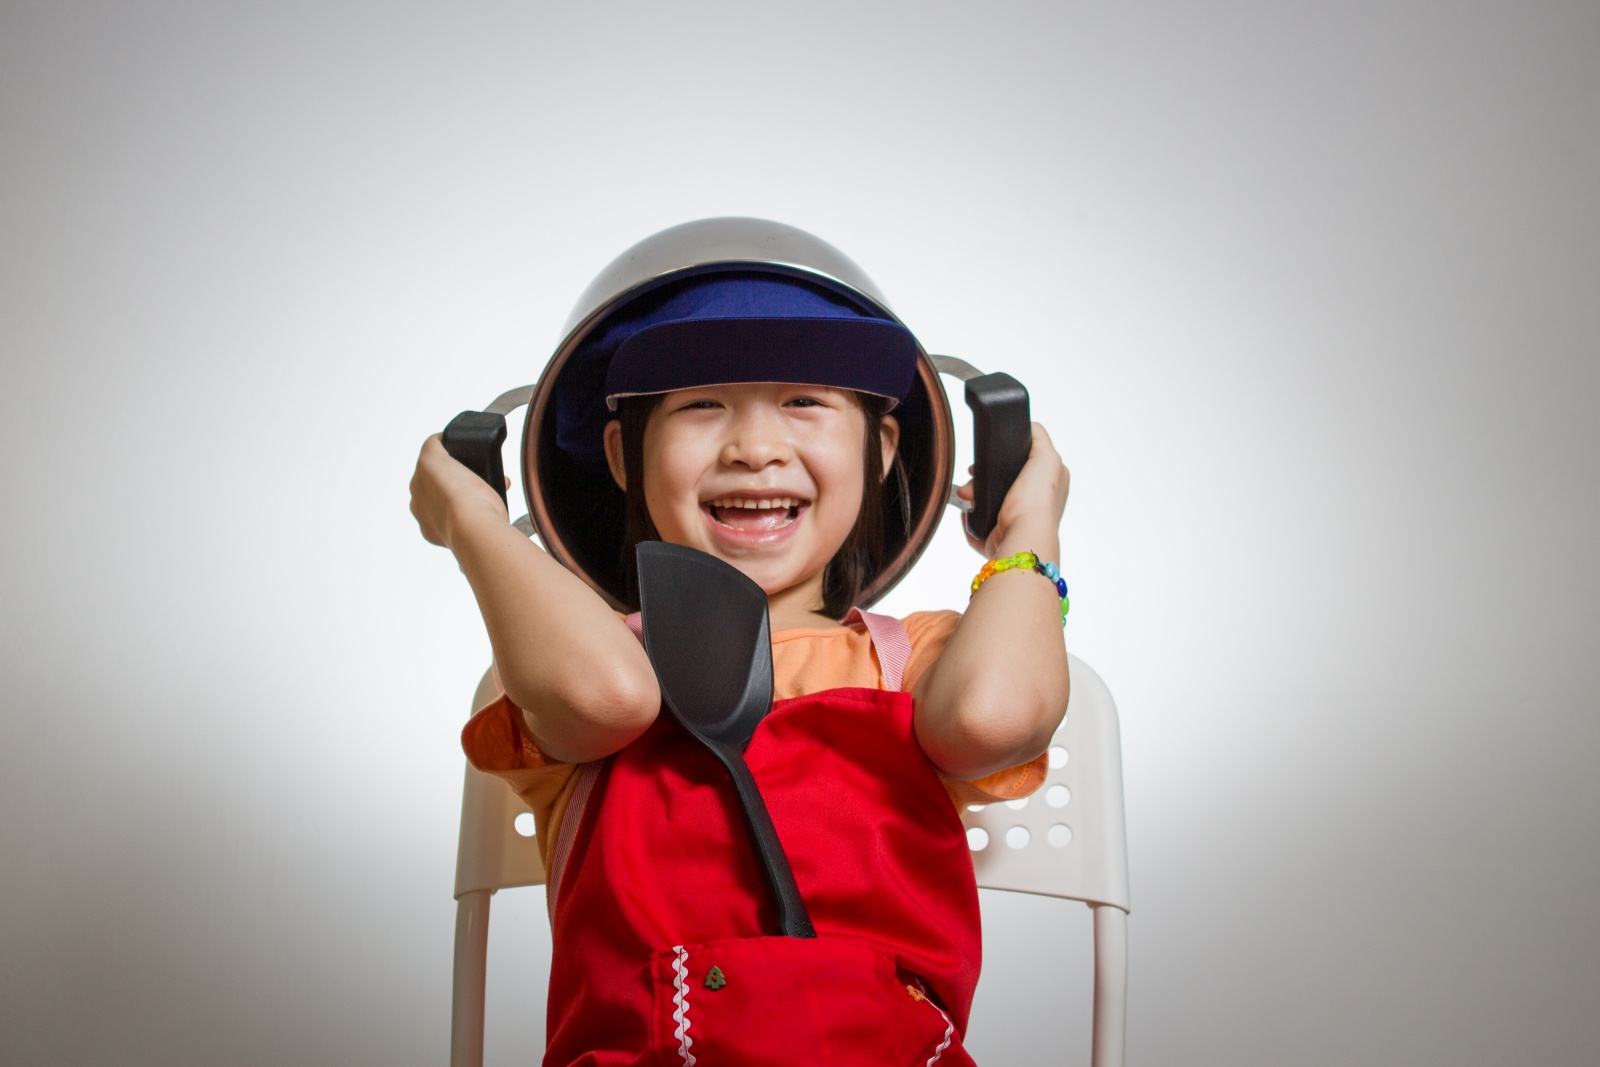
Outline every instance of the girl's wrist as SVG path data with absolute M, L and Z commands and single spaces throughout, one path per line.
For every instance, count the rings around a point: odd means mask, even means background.
M 1041 561 L 1060 562 L 1060 537 L 1057 531 L 1041 524 L 1030 527 L 1013 527 L 1007 530 L 1004 536 L 996 546 L 992 558 L 997 559 L 1006 558 L 1022 551 L 1030 551 L 1036 554 Z
M 495 499 L 492 506 L 475 498 L 454 501 L 447 511 L 445 525 L 446 544 L 454 551 L 459 547 L 462 538 L 472 538 L 479 529 L 503 526 L 507 525 L 507 516 L 504 508 Z
M 970 592 L 975 599 L 980 589 L 986 582 L 1005 571 L 1015 570 L 1036 573 L 1049 581 L 1059 598 L 1061 623 L 1064 627 L 1070 604 L 1068 587 L 1057 563 L 1043 558 L 1034 551 L 1024 550 L 986 562 L 971 583 Z M 1019 603 L 1013 594 L 1011 603 L 1014 607 Z

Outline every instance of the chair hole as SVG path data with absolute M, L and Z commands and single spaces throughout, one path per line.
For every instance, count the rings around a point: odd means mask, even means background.
M 1006 831 L 1005 838 L 1006 844 L 1013 849 L 1021 849 L 1026 847 L 1032 838 L 1029 832 L 1024 826 L 1012 826 Z
M 970 804 L 966 806 L 966 810 L 970 812 L 981 812 L 988 806 L 985 804 Z
M 531 812 L 521 812 L 513 819 L 513 827 L 516 833 L 526 838 L 535 836 L 536 830 L 535 818 Z
M 1052 769 L 1058 769 L 1065 766 L 1068 762 L 1069 756 L 1067 749 L 1061 746 L 1051 746 L 1048 751 L 1048 766 Z
M 982 827 L 973 827 L 968 829 L 966 834 L 970 850 L 975 852 L 985 850 L 989 843 L 989 834 Z
M 1062 808 L 1070 801 L 1070 790 L 1064 785 L 1057 784 L 1049 788 L 1045 794 L 1045 799 L 1048 805 L 1055 808 Z
M 1073 838 L 1071 828 L 1063 824 L 1054 824 L 1047 830 L 1047 841 L 1052 847 L 1061 848 L 1069 844 Z
M 1024 809 L 1028 803 L 1028 798 L 1025 797 L 1005 802 L 1005 807 L 1011 810 L 1016 811 Z

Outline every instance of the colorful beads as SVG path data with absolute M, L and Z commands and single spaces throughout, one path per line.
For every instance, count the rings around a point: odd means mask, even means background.
M 981 585 L 994 574 L 1013 569 L 1028 569 L 1040 574 L 1052 582 L 1060 599 L 1062 622 L 1063 627 L 1070 608 L 1067 584 L 1061 575 L 1058 565 L 1054 562 L 1042 563 L 1034 552 L 1022 551 L 1010 557 L 986 562 L 971 584 L 971 594 L 975 595 Z
M 994 561 L 990 561 L 985 563 L 978 574 L 974 579 L 971 585 L 971 593 L 974 595 L 982 583 L 998 571 Z

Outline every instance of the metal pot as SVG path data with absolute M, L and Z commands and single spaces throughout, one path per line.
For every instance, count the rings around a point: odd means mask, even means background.
M 629 609 L 621 564 L 622 494 L 608 476 L 581 468 L 556 444 L 552 395 L 570 356 L 614 311 L 659 286 L 697 275 L 735 269 L 793 276 L 835 291 L 898 323 L 879 287 L 857 265 L 832 246 L 795 227 L 753 218 L 714 218 L 682 224 L 648 237 L 614 259 L 583 292 L 563 328 L 561 341 L 536 384 L 504 392 L 484 413 L 464 413 L 446 429 L 445 446 L 498 489 L 503 485 L 498 452 L 505 435 L 503 415 L 529 403 L 522 441 L 522 477 L 530 512 L 516 525 L 539 538 L 545 548 L 617 609 Z M 987 536 L 1002 498 L 1027 456 L 1030 436 L 1027 391 L 1007 374 L 983 375 L 961 359 L 929 355 L 919 342 L 918 368 L 911 393 L 895 412 L 902 428 L 900 454 L 905 466 L 907 499 L 900 522 L 887 522 L 884 563 L 859 600 L 864 607 L 881 598 L 909 571 L 933 537 L 946 504 L 961 506 L 951 492 L 954 449 L 952 414 L 938 375 L 945 372 L 967 381 L 967 401 L 976 418 L 978 499 L 967 525 L 976 536 Z

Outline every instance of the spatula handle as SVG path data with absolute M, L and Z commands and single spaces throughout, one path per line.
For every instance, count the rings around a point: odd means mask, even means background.
M 813 939 L 816 935 L 786 855 L 754 778 L 740 753 L 728 751 L 718 746 L 713 749 L 727 769 L 733 782 L 745 819 L 748 831 L 779 910 L 779 933 L 784 936 Z

